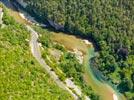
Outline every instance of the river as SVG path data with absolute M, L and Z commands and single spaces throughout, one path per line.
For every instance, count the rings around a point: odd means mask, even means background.
M 111 85 L 106 81 L 104 79 L 101 74 L 101 72 L 100 72 L 93 67 L 91 63 L 91 58 L 95 56 L 95 52 L 93 47 L 91 48 L 92 47 L 88 48 L 88 50 L 84 60 L 84 64 L 86 68 L 86 70 L 84 76 L 85 81 L 89 84 L 96 93 L 100 95 L 100 99 L 103 100 L 127 100 L 117 91 L 119 90 L 117 90 Z M 0 0 L 3 1 L 5 5 L 9 8 L 10 8 L 9 11 L 10 15 L 14 17 L 17 21 L 24 24 L 28 24 L 28 22 L 22 18 L 20 16 L 19 12 L 17 12 L 11 3 L 6 0 Z
M 91 59 L 94 57 L 95 57 L 96 53 L 94 50 L 94 48 L 89 48 L 88 50 L 88 54 L 86 58 L 86 63 L 85 61 L 86 68 L 85 79 L 87 83 L 91 86 L 96 93 L 100 95 L 100 99 L 103 100 L 126 100 L 124 96 L 118 92 L 118 90 L 111 84 L 107 81 L 106 81 L 101 72 L 94 68 L 92 65 Z

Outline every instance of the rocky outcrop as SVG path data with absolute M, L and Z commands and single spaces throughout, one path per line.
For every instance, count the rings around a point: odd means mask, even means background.
M 27 4 L 28 3 L 26 3 L 22 0 L 16 0 L 19 4 L 25 8 L 26 8 Z
M 2 24 L 3 12 L 3 8 L 0 7 L 0 26 Z

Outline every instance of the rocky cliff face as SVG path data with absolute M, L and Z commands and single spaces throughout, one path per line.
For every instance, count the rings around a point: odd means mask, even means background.
M 0 26 L 2 24 L 2 20 L 3 14 L 3 8 L 0 7 Z
M 27 5 L 27 3 L 26 3 L 22 0 L 16 0 L 19 4 L 25 8 Z

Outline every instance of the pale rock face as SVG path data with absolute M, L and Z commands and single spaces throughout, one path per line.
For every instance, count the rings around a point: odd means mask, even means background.
M 80 97 L 82 95 L 81 90 L 78 86 L 76 86 L 72 80 L 68 78 L 65 80 L 66 85 L 70 88 L 73 89 Z
M 42 47 L 42 44 L 40 43 L 37 44 L 41 47 Z
M 80 88 L 76 85 L 74 83 L 71 79 L 72 78 L 67 78 L 65 81 L 65 82 L 67 86 L 68 87 L 72 89 L 76 92 L 77 95 L 82 96 L 82 92 Z M 85 100 L 92 100 L 87 96 L 86 95 L 84 96 Z
M 80 64 L 84 63 L 83 62 L 83 56 L 82 52 L 77 49 L 74 49 L 74 54 L 75 54 L 77 59 L 78 59 Z
M 113 100 L 118 100 L 118 98 L 116 94 L 113 94 Z
M 27 3 L 26 3 L 22 0 L 16 0 L 19 4 L 25 8 L 27 5 Z
M 0 9 L 0 24 L 2 24 L 3 13 L 3 9 L 1 7 Z
M 83 58 L 84 60 L 83 53 L 77 49 L 73 49 L 73 51 L 68 51 L 71 53 L 75 54 L 76 58 L 79 62 L 81 65 L 83 62 Z
M 91 45 L 93 44 L 87 40 L 84 40 L 82 41 L 86 43 L 84 44 Z

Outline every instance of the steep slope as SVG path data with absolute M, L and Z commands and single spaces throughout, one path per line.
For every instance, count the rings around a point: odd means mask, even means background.
M 72 100 L 73 98 L 65 91 L 58 87 L 50 77 L 44 70 L 36 61 L 32 55 L 30 51 L 29 42 L 28 42 L 30 34 L 23 25 L 20 24 L 15 22 L 15 20 L 11 17 L 10 17 L 6 11 L 6 9 L 4 9 L 3 24 L 4 24 L 2 28 L 0 28 L 0 99 L 3 100 L 13 99 L 14 100 L 41 100 L 39 99 L 48 100 Z

